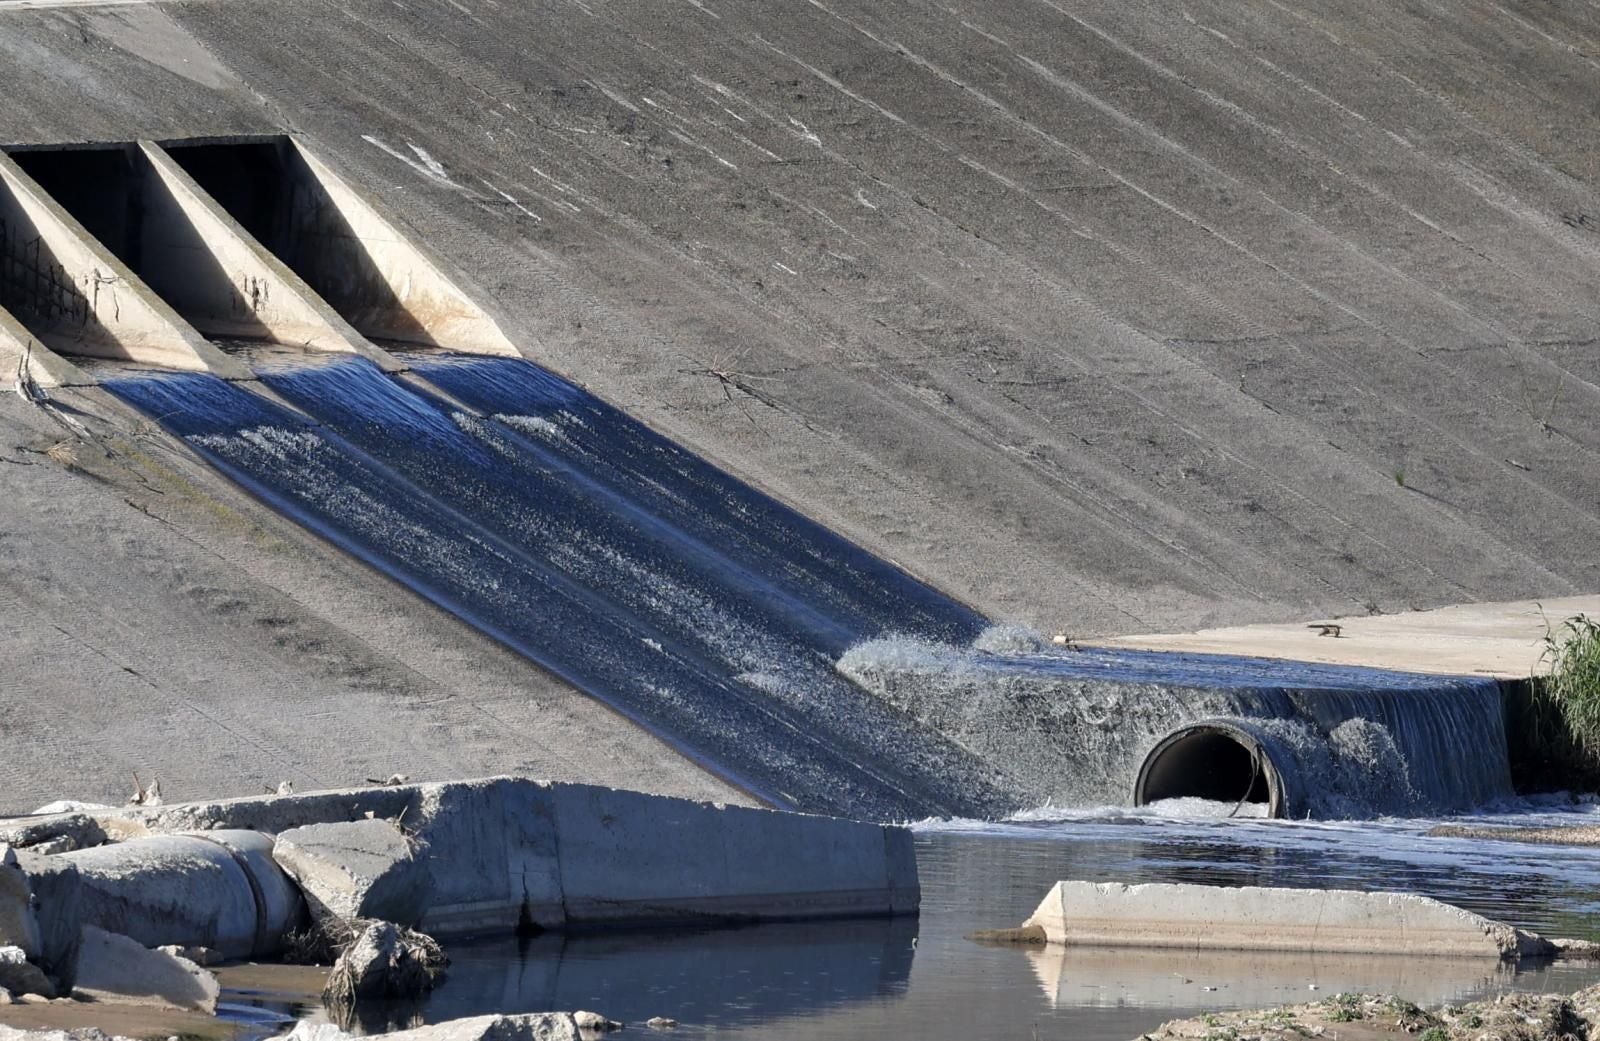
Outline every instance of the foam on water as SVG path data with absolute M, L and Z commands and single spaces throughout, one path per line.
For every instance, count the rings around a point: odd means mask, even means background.
M 1557 828 L 1600 824 L 1600 808 L 1592 797 L 1563 794 L 1508 800 L 1474 813 L 1444 817 L 1384 817 L 1362 820 L 1228 820 L 1218 804 L 1183 799 L 1137 808 L 1105 806 L 1077 810 L 1045 805 L 998 820 L 929 818 L 911 825 L 920 835 L 952 835 L 1096 851 L 1095 862 L 1122 881 L 1171 880 L 1164 872 L 1179 866 L 1195 880 L 1234 884 L 1373 889 L 1422 893 L 1555 935 L 1600 936 L 1600 922 L 1576 923 L 1569 917 L 1575 912 L 1600 911 L 1600 847 L 1539 845 L 1508 839 L 1428 835 L 1440 823 L 1510 828 Z M 1126 864 L 1104 855 L 1108 848 L 1137 851 Z

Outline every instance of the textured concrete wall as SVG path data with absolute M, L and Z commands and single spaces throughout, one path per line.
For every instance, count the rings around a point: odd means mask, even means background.
M 153 832 L 245 829 L 275 833 L 306 824 L 364 819 L 367 814 L 399 820 L 425 844 L 435 887 L 421 927 L 438 936 L 503 931 L 525 924 L 543 927 L 667 924 L 703 921 L 798 919 L 916 913 L 920 892 L 911 836 L 905 828 L 672 799 L 630 791 L 514 778 L 494 779 L 240 799 L 104 812 L 100 816 L 110 831 L 133 837 Z M 86 860 L 119 858 L 113 846 L 72 855 Z

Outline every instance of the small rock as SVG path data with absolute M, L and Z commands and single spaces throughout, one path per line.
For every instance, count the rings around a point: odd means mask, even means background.
M 325 985 L 323 996 L 327 1003 L 348 1006 L 361 999 L 413 997 L 431 990 L 445 963 L 442 951 L 431 938 L 388 922 L 375 922 L 370 924 L 338 958 Z
M 0 1006 L 12 1004 L 13 1000 L 11 992 L 4 987 L 0 987 Z
M 348 1041 L 352 1036 L 333 1023 L 312 1023 L 306 1020 L 300 1020 L 289 1033 L 281 1041 Z
M 542 1013 L 514 1015 L 489 1015 L 449 1021 L 429 1026 L 387 1034 L 382 1041 L 579 1041 L 584 1036 L 575 1025 L 573 1016 L 566 1013 Z
M 663 1030 L 672 1029 L 678 1026 L 678 1021 L 667 1017 L 661 1017 L 653 1017 L 645 1022 L 645 1026 L 652 1029 Z
M 1213 992 L 1219 989 L 1215 986 L 1211 986 L 1209 985 L 1202 987 L 1202 990 L 1206 992 Z
M 572 1014 L 575 1023 L 581 1031 L 592 1032 L 610 1032 L 624 1029 L 624 1024 L 593 1012 L 580 1010 Z

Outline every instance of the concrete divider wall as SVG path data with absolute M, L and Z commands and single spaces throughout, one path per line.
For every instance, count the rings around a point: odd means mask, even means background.
M 1058 881 L 1024 925 L 1043 928 L 1048 943 L 1078 946 L 1360 953 L 1457 957 L 1517 957 L 1524 937 L 1511 927 L 1432 899 L 1412 894 L 1156 883 L 1136 885 Z
M 315 350 L 363 354 L 387 371 L 399 371 L 403 366 L 386 352 L 373 347 L 277 257 L 260 244 L 155 143 L 141 141 L 138 150 L 147 169 L 142 191 L 148 227 L 142 239 L 141 269 L 148 283 L 202 332 L 296 345 Z
M 172 368 L 212 372 L 225 378 L 250 379 L 250 371 L 209 344 L 47 194 L 9 157 L 0 153 L 0 303 L 11 309 L 42 339 L 58 350 L 97 357 L 129 359 Z
M 94 381 L 70 363 L 47 348 L 29 333 L 24 326 L 5 310 L 0 309 L 0 389 L 13 389 L 21 379 L 30 379 L 41 388 L 67 386 L 91 386 Z M 0 257 L 0 264 L 6 262 Z
M 505 777 L 488 779 L 125 809 L 98 814 L 110 835 L 129 837 L 175 831 L 242 828 L 271 832 L 314 823 L 363 819 L 366 815 L 395 819 L 426 842 L 435 891 L 421 927 L 439 936 L 503 931 L 526 925 L 548 928 L 742 920 L 772 920 L 915 913 L 920 896 L 912 837 L 905 828 L 697 802 L 598 787 Z

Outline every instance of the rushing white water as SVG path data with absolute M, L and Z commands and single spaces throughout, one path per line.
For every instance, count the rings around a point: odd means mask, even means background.
M 1499 685 L 1480 678 L 1417 675 L 1372 669 L 1219 655 L 1050 646 L 1027 628 L 996 625 L 964 647 L 895 635 L 855 645 L 838 660 L 839 671 L 902 711 L 971 748 L 1040 801 L 1075 807 L 1131 801 L 1144 757 L 1167 735 L 1182 726 L 1222 719 L 1256 739 L 1283 782 L 1286 816 L 1336 818 L 1463 811 L 1512 794 Z

